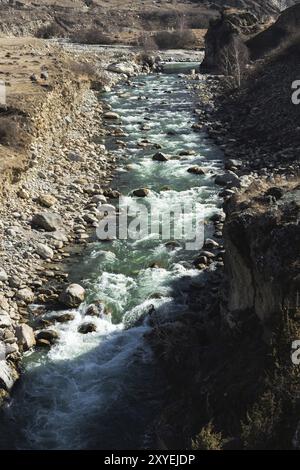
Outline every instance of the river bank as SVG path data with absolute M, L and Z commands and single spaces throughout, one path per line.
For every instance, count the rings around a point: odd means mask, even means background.
M 8 56 L 15 54 L 18 46 L 18 57 L 33 55 L 39 62 L 35 75 L 39 77 L 40 67 L 46 67 L 50 78 L 44 83 L 30 84 L 30 75 L 34 70 L 30 66 L 21 81 L 7 65 L 11 86 L 7 98 L 7 110 L 13 109 L 21 94 L 21 105 L 27 114 L 23 124 L 27 134 L 25 146 L 14 147 L 7 143 L 1 146 L 2 182 L 2 202 L 0 210 L 1 225 L 0 316 L 0 339 L 1 351 L 0 374 L 1 400 L 5 399 L 18 377 L 21 354 L 36 345 L 33 329 L 27 324 L 50 304 L 56 302 L 64 284 L 68 281 L 67 262 L 72 256 L 72 246 L 77 247 L 74 256 L 89 239 L 89 228 L 96 224 L 94 197 L 101 197 L 103 201 L 114 195 L 109 186 L 116 164 L 115 157 L 107 151 L 101 140 L 106 134 L 103 124 L 108 107 L 101 104 L 98 90 L 110 88 L 120 80 L 128 80 L 125 74 L 104 71 L 109 63 L 114 63 L 115 53 L 93 55 L 93 68 L 85 66 L 89 58 L 65 52 L 60 48 L 39 42 L 33 46 L 31 42 L 22 44 L 11 40 L 11 53 L 8 44 L 2 53 Z M 117 53 L 117 59 L 122 58 L 131 70 L 141 71 L 141 67 L 134 62 L 134 56 Z M 27 306 L 34 303 L 41 304 L 40 310 L 33 311 Z M 58 70 L 53 68 L 51 61 L 54 55 L 56 64 L 60 63 Z M 24 90 L 32 86 L 32 94 L 27 97 Z
M 241 91 L 228 92 L 228 83 L 221 76 L 192 76 L 190 86 L 199 97 L 198 122 L 196 128 L 200 131 L 205 130 L 224 151 L 227 180 L 223 181 L 224 189 L 219 193 L 224 200 L 223 208 L 226 214 L 224 226 L 225 269 L 216 286 L 215 302 L 207 304 L 206 317 L 185 317 L 177 324 L 154 329 L 148 337 L 161 362 L 173 391 L 154 430 L 159 448 L 179 449 L 183 446 L 196 450 L 297 448 L 298 404 L 295 398 L 298 394 L 299 370 L 292 363 L 290 357 L 291 345 L 299 336 L 297 292 L 299 288 L 299 259 L 297 255 L 299 242 L 299 162 L 294 120 L 285 118 L 288 113 L 297 115 L 297 108 L 291 104 L 289 82 L 292 78 L 285 67 L 282 77 L 287 83 L 283 93 L 280 79 L 281 67 L 271 62 L 268 72 L 262 69 L 254 84 L 251 80 Z M 271 103 L 276 95 L 281 104 Z M 269 84 L 275 72 L 278 80 Z M 292 57 L 290 72 L 295 74 Z M 286 132 L 279 132 L 278 122 Z M 256 132 L 268 128 L 269 132 Z M 173 361 L 176 357 L 176 368 Z
M 139 200 L 131 193 L 138 188 L 144 188 L 146 204 L 153 204 L 157 211 L 165 214 L 170 206 L 191 199 L 206 221 L 205 237 L 218 233 L 219 241 L 206 240 L 206 251 L 196 260 L 197 253 L 186 252 L 180 244 L 147 236 L 141 240 L 119 240 L 106 244 L 95 241 L 79 253 L 72 270 L 71 277 L 86 287 L 87 297 L 81 306 L 65 312 L 52 312 L 40 316 L 45 321 L 55 320 L 54 326 L 48 324 L 48 331 L 55 329 L 59 337 L 47 355 L 37 351 L 24 358 L 25 373 L 15 391 L 13 402 L 3 415 L 3 423 L 11 433 L 8 442 L 19 448 L 106 448 L 130 448 L 136 446 L 154 445 L 149 425 L 159 413 L 168 389 L 165 384 L 165 378 L 144 337 L 150 332 L 154 324 L 161 324 L 176 319 L 188 311 L 203 310 L 198 301 L 199 287 L 204 290 L 209 272 L 214 273 L 214 264 L 222 265 L 222 242 L 220 236 L 222 220 L 213 178 L 221 171 L 222 154 L 205 135 L 194 132 L 193 98 L 187 89 L 185 77 L 175 74 L 140 76 L 131 84 L 125 84 L 107 93 L 105 100 L 122 119 L 122 142 L 116 133 L 117 127 L 114 120 L 107 122 L 107 146 L 118 158 L 118 174 L 113 187 L 122 192 L 134 209 Z M 100 300 L 111 315 L 112 323 L 91 313 L 89 306 Z M 79 331 L 82 322 L 87 322 L 95 328 L 85 335 Z M 159 148 L 169 156 L 163 161 L 156 161 L 153 157 Z M 115 433 L 115 421 L 124 429 L 124 433 Z M 61 313 L 67 321 L 64 325 L 56 319 Z M 200 168 L 200 163 L 203 171 L 191 172 L 191 168 Z M 137 414 L 140 432 L 135 432 Z M 38 417 L 44 416 L 42 429 Z M 150 320 L 149 311 L 156 312 Z M 145 404 L 139 397 L 147 397 Z M 89 431 L 97 426 L 97 433 Z M 17 425 L 18 434 L 13 437 Z M 209 221 L 212 217 L 216 226 Z

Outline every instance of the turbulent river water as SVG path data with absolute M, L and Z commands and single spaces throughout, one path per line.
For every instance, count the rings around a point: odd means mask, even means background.
M 156 239 L 151 234 L 139 240 L 117 240 L 107 243 L 96 241 L 89 245 L 74 268 L 73 277 L 86 287 L 88 295 L 85 304 L 75 311 L 75 320 L 54 326 L 60 333 L 60 340 L 48 353 L 36 351 L 27 355 L 23 361 L 24 373 L 14 392 L 12 400 L 2 412 L 0 427 L 0 448 L 35 449 L 135 449 L 150 446 L 148 432 L 152 421 L 161 412 L 168 389 L 162 372 L 145 338 L 145 334 L 150 330 L 147 319 L 136 326 L 135 320 L 154 306 L 162 322 L 189 308 L 189 286 L 199 281 L 199 273 L 191 263 L 196 254 L 179 246 L 172 250 L 165 246 L 165 240 Z M 207 218 L 219 209 L 218 191 L 213 182 L 212 175 L 222 168 L 222 154 L 203 133 L 195 132 L 191 128 L 195 120 L 193 95 L 187 87 L 186 80 L 176 73 L 137 77 L 131 86 L 122 84 L 103 97 L 122 118 L 122 128 L 128 135 L 120 138 L 128 145 L 122 149 L 115 143 L 120 137 L 107 137 L 107 146 L 119 156 L 119 166 L 114 184 L 125 196 L 129 205 L 136 206 L 138 199 L 129 195 L 134 188 L 148 187 L 151 191 L 146 201 L 163 213 L 176 203 L 192 199 L 200 213 Z M 91 320 L 97 324 L 97 331 L 84 335 L 78 333 L 78 327 L 83 320 L 84 308 L 95 299 L 101 299 L 112 312 L 112 322 L 100 318 L 84 317 L 84 321 Z M 192 150 L 194 154 L 162 162 L 153 161 L 154 147 L 140 148 L 137 144 L 142 138 L 161 145 L 163 152 L 176 157 L 181 151 Z M 186 170 L 192 165 L 200 165 L 208 170 L 206 176 L 193 175 Z M 147 130 L 141 130 L 142 124 L 147 124 Z

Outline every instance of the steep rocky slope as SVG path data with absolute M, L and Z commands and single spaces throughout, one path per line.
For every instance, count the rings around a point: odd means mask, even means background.
M 297 291 L 299 287 L 300 260 L 298 254 L 298 248 L 300 244 L 300 232 L 298 224 L 300 213 L 300 185 L 296 178 L 285 184 L 279 177 L 273 184 L 261 182 L 252 184 L 243 194 L 231 198 L 226 207 L 227 219 L 224 232 L 226 251 L 225 264 L 226 268 L 228 289 L 225 310 L 225 315 L 234 325 L 234 318 L 239 322 L 243 322 L 249 313 L 254 313 L 265 326 L 285 307 L 295 308 L 297 301 Z
M 300 70 L 299 39 L 295 38 L 292 42 L 249 70 L 249 75 L 240 90 L 233 93 L 227 91 L 227 95 L 220 99 L 219 112 L 218 116 L 224 121 L 222 128 L 213 130 L 212 135 L 217 139 L 227 133 L 226 142 L 227 142 L 226 153 L 229 158 L 234 156 L 244 161 L 245 171 L 258 170 L 263 174 L 272 171 L 278 174 L 290 173 L 295 174 L 299 168 L 299 160 L 300 140 L 299 127 L 300 107 L 292 103 L 292 83 L 299 79 Z M 240 145 L 236 148 L 236 140 Z M 235 139 L 231 144 L 230 139 Z
M 202 70 L 214 73 L 223 73 L 226 50 L 234 37 L 240 37 L 243 41 L 248 37 L 257 34 L 260 29 L 264 27 L 259 22 L 258 17 L 247 11 L 228 9 L 222 12 L 219 18 L 211 22 L 205 37 L 205 57 L 202 66 Z
M 300 3 L 283 12 L 275 23 L 271 27 L 250 39 L 247 43 L 251 53 L 251 58 L 255 60 L 264 56 L 273 50 L 281 46 L 286 42 L 292 40 L 295 35 L 299 34 L 300 28 Z
M 215 18 L 220 8 L 225 6 L 246 9 L 258 16 L 263 17 L 278 14 L 280 1 L 274 0 L 221 0 L 213 1 L 201 0 L 192 2 L 184 0 L 176 2 L 154 2 L 147 0 L 140 2 L 113 0 L 108 2 L 103 0 L 77 0 L 73 1 L 67 0 L 56 2 L 52 0 L 41 0 L 37 1 L 25 0 L 0 0 L 0 34 L 29 35 L 34 34 L 42 27 L 53 23 L 59 26 L 66 35 L 81 28 L 95 28 L 119 35 L 120 31 L 126 33 L 133 31 L 139 31 L 163 29 L 180 25 L 184 19 L 185 26 L 195 28 L 207 28 L 211 18 Z
M 226 49 L 230 44 L 234 38 L 238 38 L 247 45 L 249 52 L 249 60 L 257 60 L 270 53 L 276 49 L 285 46 L 287 42 L 292 40 L 299 33 L 300 19 L 300 5 L 299 3 L 282 12 L 275 23 L 269 20 L 265 23 L 259 20 L 259 15 L 254 15 L 252 11 L 228 9 L 223 11 L 218 19 L 211 21 L 210 25 L 205 37 L 205 58 L 202 65 L 204 70 L 210 71 L 216 73 L 224 73 L 224 54 L 226 54 Z

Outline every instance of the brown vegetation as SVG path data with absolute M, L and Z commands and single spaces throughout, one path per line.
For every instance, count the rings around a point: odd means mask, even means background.
M 113 44 L 116 42 L 116 38 L 112 35 L 104 32 L 99 29 L 95 28 L 85 29 L 83 28 L 76 32 L 70 36 L 71 41 L 77 43 L 93 45 L 102 44 L 106 45 L 109 44 Z
M 192 48 L 196 43 L 196 38 L 192 30 L 178 30 L 172 32 L 166 31 L 158 32 L 152 36 L 156 44 L 159 49 L 177 49 Z
M 58 37 L 56 38 L 61 38 L 65 37 L 66 33 L 64 29 L 59 25 L 55 22 L 50 23 L 50 24 L 43 26 L 38 29 L 36 33 L 36 37 L 44 39 L 48 39 Z

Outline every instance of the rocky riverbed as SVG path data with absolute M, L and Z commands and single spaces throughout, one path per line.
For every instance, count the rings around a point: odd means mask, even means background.
M 111 197 L 116 197 L 120 194 L 110 188 L 110 182 L 116 165 L 115 156 L 109 152 L 101 141 L 107 133 L 103 126 L 103 121 L 112 119 L 108 105 L 103 105 L 99 99 L 99 93 L 91 89 L 88 81 L 76 85 L 76 79 L 70 83 L 69 92 L 60 93 L 60 83 L 56 87 L 58 91 L 56 98 L 45 105 L 40 115 L 36 116 L 39 131 L 34 134 L 28 152 L 27 171 L 18 176 L 19 183 L 4 185 L 0 216 L 1 248 L 0 259 L 0 396 L 2 401 L 7 396 L 19 374 L 19 364 L 22 353 L 37 345 L 49 347 L 51 341 L 40 333 L 43 324 L 38 324 L 39 337 L 27 323 L 47 308 L 47 304 L 57 304 L 61 292 L 68 283 L 67 262 L 75 256 L 89 240 L 91 229 L 97 225 L 97 207 Z M 105 82 L 99 82 L 98 88 L 106 89 L 117 82 L 142 70 L 134 61 L 133 56 L 129 58 L 123 54 L 121 63 L 116 63 L 113 70 L 105 72 Z M 98 71 L 113 63 L 114 53 L 96 61 Z M 122 135 L 121 127 L 116 126 L 114 133 Z M 75 64 L 79 57 L 71 53 L 71 58 Z M 38 304 L 40 308 L 29 308 L 34 304 Z M 69 306 L 65 296 L 63 302 Z

